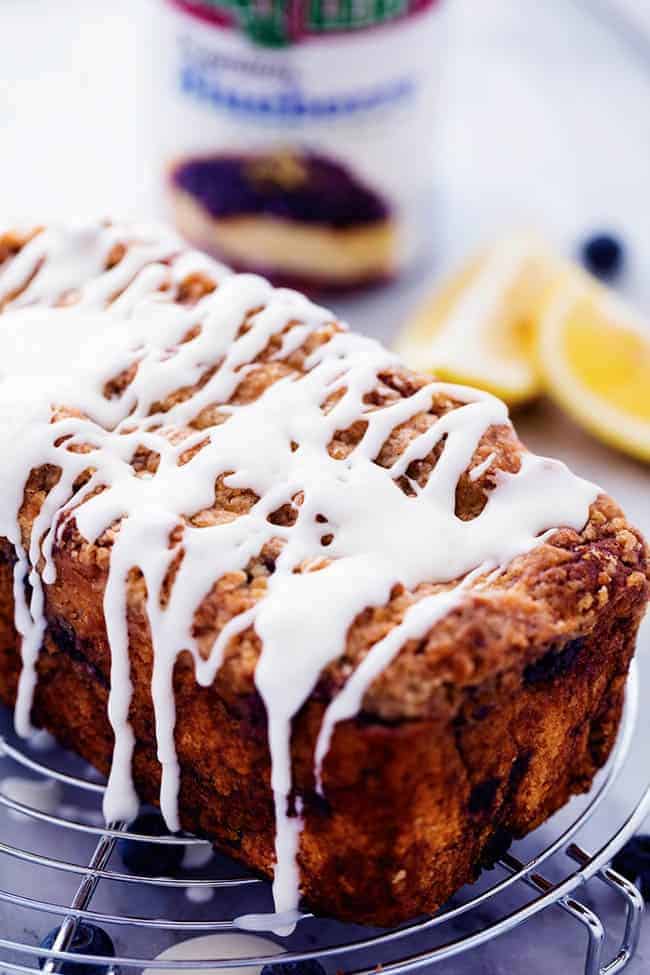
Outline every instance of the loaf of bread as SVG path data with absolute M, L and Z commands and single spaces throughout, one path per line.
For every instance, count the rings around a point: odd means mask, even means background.
M 107 224 L 6 232 L 0 241 L 0 698 L 14 709 L 18 733 L 42 726 L 109 776 L 104 812 L 109 820 L 132 818 L 139 799 L 160 804 L 169 826 L 207 836 L 221 850 L 274 881 L 276 911 L 289 919 L 301 896 L 311 909 L 337 918 L 386 925 L 435 910 L 510 841 L 536 827 L 577 792 L 587 790 L 615 741 L 637 629 L 649 593 L 645 544 L 610 498 L 560 464 L 528 453 L 516 437 L 503 405 L 491 396 L 410 373 L 378 343 L 356 335 L 295 292 L 273 289 L 260 277 L 232 274 L 163 231 Z

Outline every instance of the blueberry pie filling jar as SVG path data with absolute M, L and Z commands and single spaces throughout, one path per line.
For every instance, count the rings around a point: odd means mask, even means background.
M 240 270 L 260 272 L 276 282 L 309 291 L 348 290 L 390 280 L 415 260 L 430 228 L 434 122 L 442 26 L 439 0 L 197 0 L 161 0 L 163 12 L 156 62 L 163 75 L 157 88 L 156 131 L 166 202 L 178 229 L 189 241 Z

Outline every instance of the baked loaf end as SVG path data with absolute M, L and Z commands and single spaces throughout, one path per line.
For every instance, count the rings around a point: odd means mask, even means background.
M 291 725 L 291 807 L 300 799 L 304 821 L 298 852 L 302 895 L 314 910 L 343 919 L 388 925 L 437 908 L 509 840 L 533 829 L 577 792 L 586 790 L 614 744 L 637 630 L 649 594 L 645 544 L 610 498 L 601 494 L 592 502 L 585 527 L 558 529 L 529 551 L 515 556 L 496 577 L 486 572 L 425 634 L 408 640 L 366 689 L 359 714 L 336 724 L 322 768 L 322 791 L 317 790 L 313 758 L 325 710 L 378 643 L 396 628 L 413 605 L 435 593 L 449 591 L 457 580 L 393 586 L 386 603 L 365 608 L 351 623 L 342 653 L 327 664 Z M 176 717 L 174 737 L 180 772 L 179 813 L 183 828 L 208 836 L 221 849 L 268 877 L 274 873 L 276 824 L 265 707 L 254 679 L 262 645 L 252 624 L 227 641 L 222 664 L 207 687 L 196 682 L 196 658 L 184 650 L 172 666 Z M 106 714 L 111 677 L 111 653 L 104 612 L 104 596 L 113 552 L 122 527 L 119 519 L 90 543 L 80 530 L 73 509 L 62 521 L 51 553 L 56 576 L 45 585 L 45 635 L 31 717 L 105 773 L 110 770 L 115 735 Z M 151 687 L 154 656 L 145 579 L 133 569 L 126 585 L 129 666 L 133 689 L 128 714 L 135 738 L 133 774 L 139 796 L 157 803 L 161 784 Z M 195 612 L 192 631 L 204 659 L 227 622 L 255 606 L 265 593 L 282 552 L 280 538 L 271 538 L 243 569 L 220 576 Z M 479 517 L 503 472 L 517 473 L 526 454 L 508 423 L 497 423 L 484 431 L 455 491 L 455 517 L 467 523 Z M 299 378 L 309 371 L 309 357 L 338 334 L 339 325 L 327 321 L 289 350 L 273 335 L 244 375 L 229 401 L 246 405 L 284 377 Z M 174 248 L 168 256 L 146 259 L 121 288 L 107 294 L 105 305 L 116 305 L 151 263 L 162 269 L 156 289 L 189 310 L 220 285 L 217 271 L 208 263 L 186 274 Z M 14 625 L 15 546 L 0 538 L 0 699 L 15 704 L 21 667 L 20 640 Z M 460 406 L 451 390 L 438 389 L 430 405 L 393 428 L 376 456 L 376 464 L 391 469 L 415 437 Z M 28 549 L 34 522 L 60 478 L 60 468 L 48 463 L 31 470 L 19 515 L 22 547 Z M 256 495 L 219 477 L 212 504 L 192 516 L 198 526 L 232 522 L 252 509 Z M 391 364 L 383 370 L 366 402 L 378 411 L 416 395 L 429 381 Z M 405 494 L 425 487 L 445 448 L 440 442 L 397 479 Z M 327 449 L 331 457 L 346 459 L 367 433 L 361 421 L 335 431 Z M 75 289 L 53 284 L 36 302 L 73 305 L 85 299 L 82 281 Z M 125 234 L 106 256 L 98 277 L 120 266 L 140 243 Z M 10 234 L 0 238 L 0 258 L 9 269 L 32 235 Z M 164 435 L 178 440 L 208 426 L 220 406 L 210 404 L 190 430 L 172 429 Z M 278 530 L 292 526 L 301 497 L 271 514 Z M 9 309 L 39 281 L 40 265 L 30 280 L 18 283 L 3 299 Z M 107 384 L 107 396 L 123 396 L 135 374 L 127 370 Z M 135 470 L 156 471 L 156 456 L 143 447 L 131 460 Z M 171 400 L 176 403 L 189 395 L 183 388 Z M 67 413 L 59 404 L 54 419 Z

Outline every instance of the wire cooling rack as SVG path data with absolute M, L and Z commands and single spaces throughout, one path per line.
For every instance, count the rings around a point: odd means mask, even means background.
M 104 784 L 79 759 L 57 748 L 44 752 L 16 740 L 8 729 L 0 739 L 0 973 L 57 972 L 65 961 L 101 963 L 109 975 L 155 968 L 156 972 L 245 968 L 318 958 L 329 973 L 343 969 L 352 975 L 369 975 L 381 964 L 384 975 L 413 971 L 479 946 L 548 909 L 563 912 L 585 932 L 585 975 L 614 975 L 625 967 L 637 947 L 643 904 L 639 890 L 607 865 L 650 810 L 650 785 L 638 775 L 645 762 L 625 772 L 631 760 L 644 754 L 636 723 L 638 680 L 633 672 L 617 747 L 588 797 L 578 799 L 525 840 L 515 844 L 477 884 L 465 888 L 439 913 L 391 930 L 372 929 L 305 916 L 292 936 L 278 940 L 282 953 L 274 956 L 214 957 L 198 960 L 156 959 L 163 950 L 199 935 L 237 932 L 236 917 L 270 910 L 269 886 L 226 859 L 210 855 L 208 844 L 191 836 L 154 837 L 131 833 L 122 822 L 103 826 L 99 814 Z M 144 877 L 131 874 L 120 861 L 118 840 L 128 837 L 135 843 L 183 844 L 185 860 L 210 860 L 198 869 L 183 865 L 176 876 Z M 110 960 L 68 952 L 76 926 L 82 919 L 105 928 L 116 944 L 116 957 Z M 622 929 L 615 940 L 591 905 L 598 881 L 608 888 L 618 916 L 612 927 Z M 634 799 L 620 806 L 620 781 L 627 774 L 639 779 Z M 15 782 L 32 781 L 34 802 L 16 799 Z M 44 934 L 57 926 L 60 932 L 50 951 L 38 947 Z M 586 852 L 581 842 L 590 833 L 595 852 Z M 590 880 L 583 902 L 574 893 Z M 612 902 L 606 914 L 611 923 Z

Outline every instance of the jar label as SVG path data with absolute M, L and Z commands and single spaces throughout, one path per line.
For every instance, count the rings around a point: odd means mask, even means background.
M 220 21 L 230 6 L 240 11 L 246 4 L 214 3 L 215 18 L 209 20 L 186 13 L 186 0 L 166 4 L 167 22 L 164 43 L 155 47 L 168 73 L 167 96 L 159 101 L 161 150 L 168 172 L 194 162 L 183 189 L 196 194 L 197 180 L 201 182 L 202 203 L 221 219 L 225 204 L 218 199 L 220 186 L 207 186 L 206 179 L 227 181 L 230 192 L 249 197 L 248 206 L 276 215 L 284 209 L 291 219 L 316 221 L 313 212 L 318 202 L 317 184 L 325 186 L 318 219 L 325 225 L 339 225 L 344 204 L 368 224 L 371 214 L 385 214 L 386 230 L 380 241 L 392 273 L 413 253 L 427 208 L 433 176 L 432 139 L 438 74 L 440 17 L 435 3 L 367 30 L 325 30 L 283 47 L 259 44 L 246 33 Z M 291 168 L 302 173 L 300 187 L 287 188 L 286 207 L 277 198 L 279 188 L 266 181 L 259 192 L 272 192 L 273 200 L 251 199 L 261 186 L 257 177 L 249 193 L 242 181 L 261 170 L 247 162 L 268 153 L 283 155 L 276 171 L 287 172 L 287 154 L 292 157 Z M 326 1 L 312 5 L 312 16 L 329 8 Z M 190 0 L 192 8 L 213 9 L 205 0 L 197 6 Z M 395 1 L 385 9 L 405 11 Z M 341 184 L 338 197 L 332 187 Z

